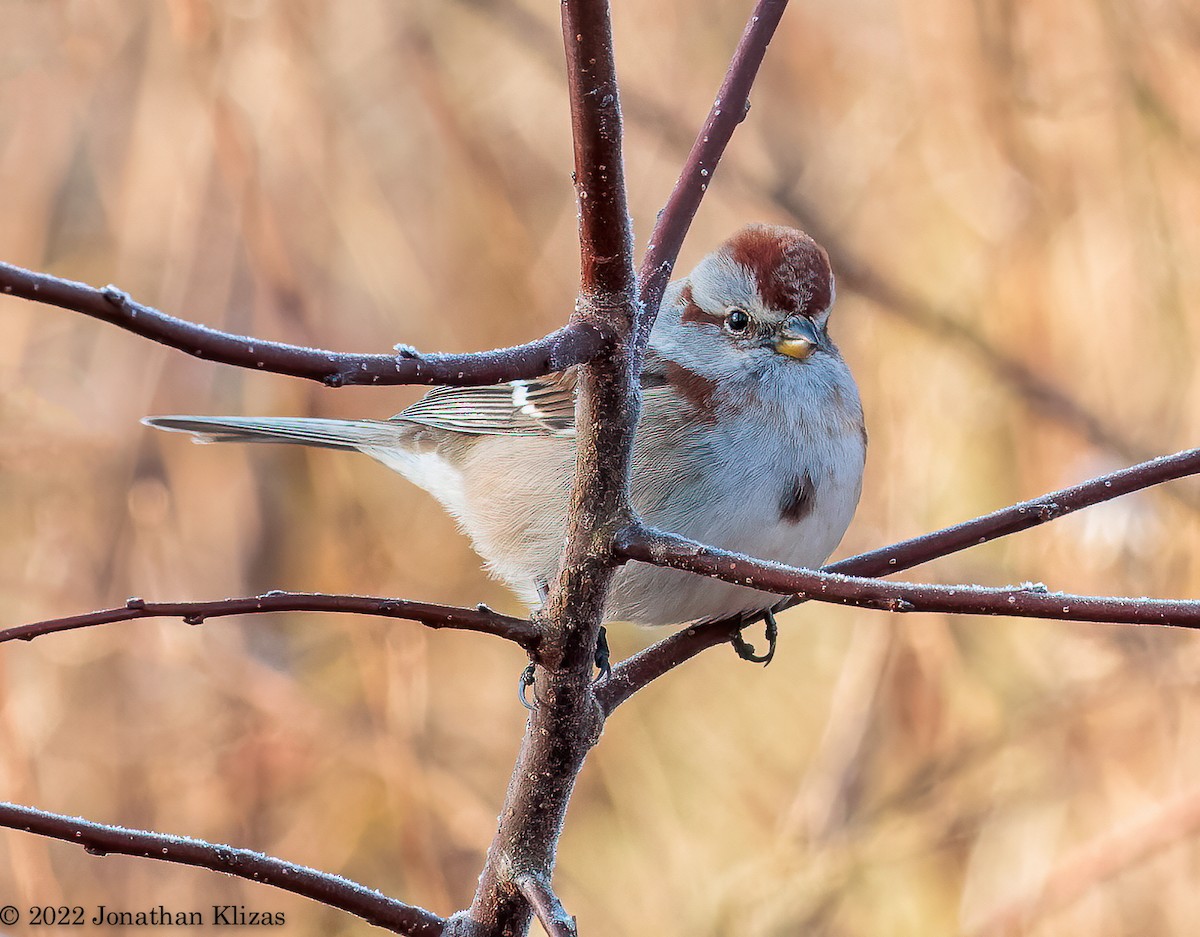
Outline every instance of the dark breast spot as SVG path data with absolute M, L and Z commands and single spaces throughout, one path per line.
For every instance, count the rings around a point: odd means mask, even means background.
M 782 519 L 795 525 L 810 515 L 815 505 L 815 486 L 809 474 L 806 472 L 793 478 L 791 485 L 786 489 L 780 503 L 780 514 Z

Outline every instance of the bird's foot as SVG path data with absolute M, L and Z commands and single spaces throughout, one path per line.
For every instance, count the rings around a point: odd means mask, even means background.
M 599 630 L 593 661 L 596 668 L 599 672 L 593 682 L 597 683 L 608 678 L 612 672 L 610 650 L 607 642 L 606 629 L 602 625 Z M 525 708 L 531 711 L 535 708 L 535 704 L 530 702 L 527 694 L 529 687 L 533 686 L 535 679 L 535 665 L 532 661 L 521 673 L 518 683 L 518 699 Z
M 757 653 L 753 645 L 746 641 L 740 629 L 731 636 L 731 642 L 738 656 L 744 660 L 756 663 L 769 664 L 773 658 L 777 645 L 778 627 L 772 610 L 768 609 L 763 614 L 763 620 L 765 624 L 765 635 L 768 642 L 767 650 L 761 655 Z

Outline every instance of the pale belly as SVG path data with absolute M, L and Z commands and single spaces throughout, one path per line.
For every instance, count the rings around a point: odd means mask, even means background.
M 689 447 L 670 438 L 638 439 L 634 455 L 632 497 L 645 524 L 717 547 L 791 565 L 813 568 L 822 564 L 841 540 L 858 502 L 865 451 L 861 434 L 824 432 L 789 438 L 741 438 L 736 434 Z M 438 456 L 421 457 L 428 465 L 406 452 L 370 453 L 434 494 L 454 514 L 491 571 L 531 605 L 536 603 L 538 585 L 553 581 L 561 559 L 575 455 L 572 439 L 559 437 L 523 437 L 516 446 L 512 438 L 485 437 L 457 467 L 437 466 Z M 617 572 L 605 619 L 653 626 L 711 620 L 770 607 L 779 596 L 707 577 L 631 562 Z M 781 508 L 791 483 L 804 476 L 812 481 L 812 506 L 802 516 L 787 518 Z

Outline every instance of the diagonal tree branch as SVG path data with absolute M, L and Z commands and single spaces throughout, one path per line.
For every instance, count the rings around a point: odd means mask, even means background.
M 579 937 L 575 919 L 568 914 L 546 878 L 536 873 L 526 872 L 515 877 L 514 883 L 533 909 L 538 920 L 549 937 Z
M 1137 491 L 1200 473 L 1200 449 L 1192 449 L 1160 457 L 1019 503 L 950 527 L 839 561 L 826 567 L 828 571 L 858 576 L 876 576 L 904 570 L 985 542 L 1046 523 L 1084 508 L 1100 504 Z
M 101 824 L 9 803 L 0 803 L 0 826 L 25 831 L 79 845 L 92 855 L 119 854 L 137 856 L 213 870 L 275 887 L 351 913 L 370 923 L 410 937 L 437 937 L 443 932 L 444 920 L 423 908 L 405 904 L 341 877 L 249 850 L 188 838 Z
M 275 612 L 312 611 L 360 614 L 415 621 L 435 629 L 447 628 L 491 634 L 512 641 L 528 651 L 535 651 L 541 639 L 540 633 L 530 621 L 500 614 L 484 606 L 470 609 L 392 598 L 314 593 L 296 593 L 275 591 L 256 596 L 207 601 L 167 603 L 148 602 L 140 598 L 130 598 L 124 606 L 0 629 L 0 643 L 19 639 L 28 640 L 47 634 L 142 618 L 179 617 L 189 624 L 197 625 L 209 618 Z
M 525 345 L 483 352 L 456 354 L 423 354 L 404 345 L 394 354 L 351 354 L 310 348 L 224 332 L 171 316 L 136 302 L 113 286 L 100 289 L 0 262 L 0 293 L 57 306 L 96 318 L 204 360 L 308 379 L 330 386 L 419 384 L 470 385 L 533 378 L 592 360 L 605 349 L 609 337 L 596 322 L 576 322 Z
M 1011 588 L 895 582 L 792 567 L 707 546 L 673 534 L 641 527 L 630 527 L 618 539 L 618 552 L 625 558 L 686 571 L 781 594 L 796 593 L 801 599 L 897 612 L 933 612 L 974 615 L 996 615 L 1090 622 L 1166 625 L 1200 629 L 1200 600 L 1177 600 L 1079 595 L 1048 591 L 1044 586 L 1032 584 Z
M 900 571 L 1054 520 L 1069 513 L 1169 481 L 1200 473 L 1200 448 L 1161 457 L 1035 498 L 944 529 L 842 560 L 825 567 L 830 572 L 862 576 L 880 576 Z M 607 714 L 650 682 L 704 650 L 723 643 L 747 623 L 741 618 L 700 624 L 679 631 L 617 665 L 608 680 L 598 689 L 598 697 Z M 801 600 L 794 598 L 781 604 L 789 608 Z
M 787 5 L 787 0 L 758 0 L 741 36 L 715 101 L 687 156 L 678 179 L 657 221 L 639 270 L 642 303 L 651 311 L 640 326 L 648 333 L 688 230 L 734 131 L 750 111 L 750 92 L 769 45 Z

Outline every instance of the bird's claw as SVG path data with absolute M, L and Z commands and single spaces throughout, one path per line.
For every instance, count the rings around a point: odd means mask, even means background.
M 609 678 L 612 672 L 610 651 L 607 640 L 605 626 L 600 626 L 598 633 L 594 657 L 594 664 L 599 672 L 593 682 L 598 683 Z
M 535 664 L 531 662 L 522 672 L 519 679 L 518 690 L 518 698 L 521 703 L 527 710 L 531 711 L 536 707 L 528 701 L 526 693 L 528 688 L 533 685 L 535 677 Z
M 731 636 L 731 642 L 738 656 L 744 660 L 765 665 L 769 664 L 773 658 L 777 646 L 778 626 L 772 611 L 768 609 L 763 614 L 763 620 L 765 624 L 765 635 L 769 645 L 766 652 L 760 655 L 750 643 L 745 640 L 740 629 Z
M 599 672 L 592 682 L 597 683 L 610 677 L 612 671 L 610 651 L 604 626 L 600 626 L 593 658 L 594 665 Z M 535 707 L 535 703 L 530 702 L 527 695 L 528 688 L 534 685 L 535 679 L 535 665 L 532 661 L 521 673 L 518 684 L 518 699 L 527 710 L 532 711 Z

